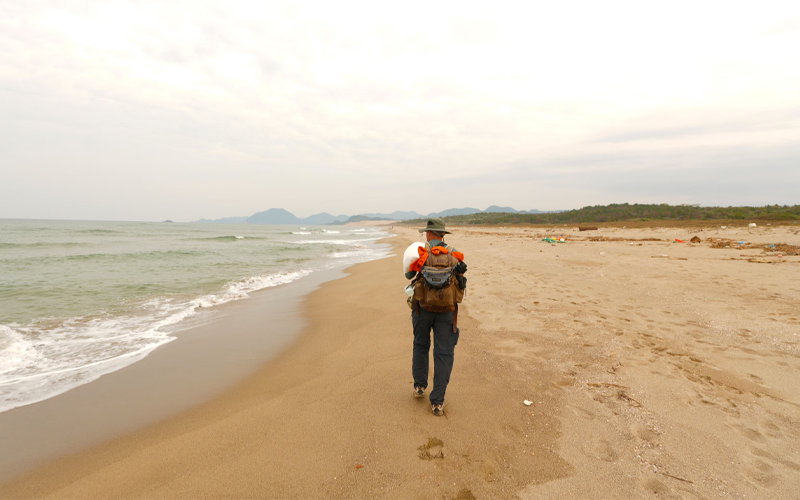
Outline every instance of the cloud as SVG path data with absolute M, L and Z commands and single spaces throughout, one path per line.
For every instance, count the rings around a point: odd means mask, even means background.
M 781 21 L 772 25 L 765 31 L 764 35 L 780 35 L 799 32 L 800 30 L 800 15 L 798 15 Z
M 456 206 L 510 205 L 525 208 L 562 208 L 619 194 L 625 185 L 607 182 L 621 172 L 649 187 L 648 178 L 669 180 L 671 173 L 723 164 L 724 152 L 748 152 L 753 169 L 771 152 L 794 145 L 800 128 L 800 56 L 783 37 L 764 37 L 759 34 L 795 14 L 791 6 L 773 11 L 740 11 L 724 3 L 701 5 L 677 2 L 667 10 L 638 3 L 539 5 L 500 1 L 485 9 L 461 4 L 409 4 L 393 9 L 375 2 L 306 3 L 79 2 L 0 3 L 0 153 L 3 178 L 15 181 L 0 184 L 0 217 L 49 217 L 56 213 L 75 218 L 192 219 L 253 212 L 277 205 L 301 213 L 352 213 L 415 209 L 423 213 Z M 731 186 L 730 200 L 739 199 L 748 187 L 745 181 Z M 774 166 L 773 177 L 793 175 Z M 659 190 L 625 190 L 631 196 Z

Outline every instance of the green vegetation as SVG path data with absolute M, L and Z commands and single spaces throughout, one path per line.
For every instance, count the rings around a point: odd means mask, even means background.
M 788 206 L 772 205 L 761 207 L 703 207 L 696 205 L 641 204 L 613 204 L 602 206 L 591 206 L 565 212 L 536 214 L 504 213 L 480 213 L 445 217 L 446 224 L 478 224 L 483 225 L 506 224 L 551 224 L 620 222 L 629 221 L 655 221 L 660 220 L 671 221 L 706 220 L 800 220 L 800 205 Z M 420 220 L 406 222 L 418 224 Z

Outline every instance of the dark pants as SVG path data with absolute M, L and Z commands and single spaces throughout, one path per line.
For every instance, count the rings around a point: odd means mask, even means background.
M 415 386 L 420 386 L 424 388 L 428 387 L 429 359 L 429 354 L 431 343 L 431 329 L 433 331 L 434 350 L 433 348 L 434 366 L 433 389 L 430 394 L 430 400 L 432 404 L 443 404 L 453 365 L 454 350 L 459 338 L 459 332 L 453 333 L 453 312 L 447 312 L 441 313 L 431 312 L 419 307 L 419 316 L 412 311 L 412 320 L 414 336 L 412 367 L 412 372 Z

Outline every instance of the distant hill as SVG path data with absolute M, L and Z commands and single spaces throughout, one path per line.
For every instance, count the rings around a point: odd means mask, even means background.
M 517 212 L 485 212 L 474 214 L 445 217 L 446 224 L 479 224 L 483 225 L 502 224 L 551 224 L 634 221 L 667 220 L 800 220 L 800 205 L 790 206 L 740 207 L 702 207 L 695 205 L 640 204 L 613 204 L 602 206 L 590 206 L 574 210 L 554 212 L 527 213 Z
M 201 219 L 195 222 L 202 223 L 243 223 L 250 217 L 246 216 L 240 217 L 229 217 L 218 219 L 213 220 L 207 219 Z
M 254 214 L 245 221 L 249 224 L 297 224 L 302 223 L 302 220 L 286 210 L 278 208 L 273 208 L 268 210 Z
M 551 213 L 537 210 L 523 211 L 518 211 L 511 207 L 504 207 L 493 205 L 482 211 L 472 207 L 448 209 L 440 212 L 435 212 L 424 215 L 414 211 L 397 211 L 390 213 L 370 213 L 360 214 L 352 217 L 342 214 L 335 216 L 324 212 L 304 218 L 299 218 L 286 210 L 278 208 L 273 208 L 255 214 L 249 217 L 229 217 L 218 219 L 201 219 L 195 222 L 202 223 L 238 223 L 261 224 L 294 224 L 325 225 L 368 220 L 415 220 L 438 217 L 465 216 L 484 213 L 535 214 Z
M 510 207 L 502 207 L 494 205 L 492 205 L 483 211 L 483 213 L 518 213 L 518 211 Z
M 378 219 L 397 220 L 417 219 L 425 216 L 414 211 L 396 211 L 390 214 L 380 213 L 369 213 L 359 214 L 360 216 L 364 216 Z
M 343 221 L 347 220 L 349 216 L 343 215 L 334 216 L 328 213 L 324 212 L 301 219 L 302 223 L 312 225 L 325 225 L 333 223 L 339 221 Z
M 337 221 L 330 224 L 333 225 L 343 225 L 349 223 L 355 222 L 372 221 L 381 221 L 396 220 L 394 219 L 374 217 L 370 217 L 365 215 L 356 215 L 351 217 L 350 217 L 344 221 Z
M 481 212 L 481 210 L 474 208 L 469 207 L 465 208 L 454 208 L 442 211 L 442 212 L 431 213 L 426 216 L 427 218 L 440 217 L 452 216 L 457 215 L 468 215 Z

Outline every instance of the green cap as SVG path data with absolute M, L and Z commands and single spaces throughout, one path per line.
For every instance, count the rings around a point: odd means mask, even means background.
M 445 230 L 445 224 L 442 218 L 433 218 L 428 220 L 426 227 L 425 229 L 419 229 L 420 234 L 427 231 L 441 232 L 442 233 L 451 234 L 450 232 Z

